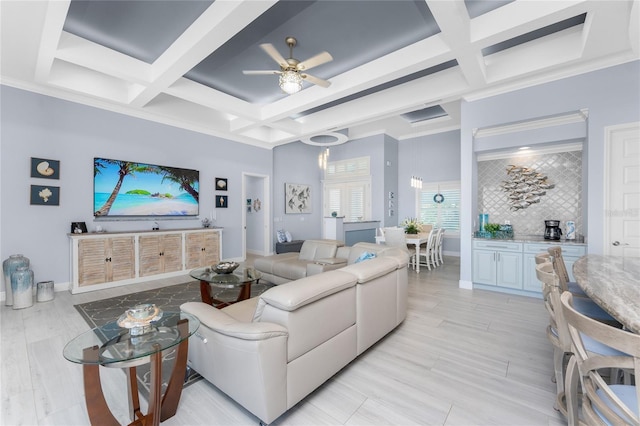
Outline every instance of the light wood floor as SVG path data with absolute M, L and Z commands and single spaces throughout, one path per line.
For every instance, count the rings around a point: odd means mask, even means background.
M 546 314 L 541 300 L 479 290 L 471 291 L 458 289 L 459 269 L 458 258 L 448 257 L 444 266 L 433 271 L 409 272 L 410 287 L 408 316 L 403 324 L 275 422 L 279 425 L 566 425 L 564 418 L 552 408 L 555 395 L 555 385 L 550 380 L 553 370 L 552 349 L 545 336 Z M 83 399 L 81 366 L 65 360 L 62 355 L 64 344 L 89 328 L 72 305 L 126 293 L 125 287 L 77 295 L 62 292 L 56 293 L 55 300 L 21 310 L 0 307 L 1 333 L 1 409 L 0 425 L 87 425 L 88 421 Z M 232 425 L 257 424 L 258 420 L 207 382 L 202 380 L 184 389 L 177 415 L 162 424 L 167 425 Z M 100 368 L 108 403 L 122 424 L 128 423 L 125 375 L 118 369 Z M 136 290 L 184 282 L 186 278 L 178 277 L 137 286 Z

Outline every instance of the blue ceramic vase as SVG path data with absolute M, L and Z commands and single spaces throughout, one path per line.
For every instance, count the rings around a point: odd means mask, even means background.
M 12 273 L 16 271 L 18 267 L 24 266 L 28 268 L 30 265 L 30 260 L 26 257 L 21 254 L 12 255 L 3 262 L 3 270 L 5 286 L 5 306 L 13 306 L 13 295 L 11 283 L 11 277 Z
M 29 307 L 33 305 L 33 289 L 34 275 L 33 271 L 28 268 L 28 266 L 19 266 L 11 275 L 11 285 L 13 296 L 13 309 L 20 309 Z

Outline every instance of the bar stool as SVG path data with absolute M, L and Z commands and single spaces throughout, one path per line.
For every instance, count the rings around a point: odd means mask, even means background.
M 582 420 L 578 414 L 578 395 L 570 395 L 567 400 L 568 425 L 579 424 L 581 420 L 590 425 L 640 425 L 640 412 L 639 408 L 640 392 L 637 381 L 640 376 L 640 335 L 613 328 L 583 315 L 572 306 L 572 301 L 578 299 L 566 291 L 561 297 L 562 314 L 567 324 L 572 346 L 572 355 L 567 366 L 566 377 L 566 387 L 575 389 L 580 379 L 582 386 Z M 603 368 L 630 370 L 636 379 L 636 385 L 618 384 L 609 384 L 602 375 Z M 602 354 L 591 352 L 587 346 L 587 338 L 612 348 L 617 354 Z
M 551 257 L 555 271 L 559 278 L 561 287 L 566 291 L 569 291 L 576 296 L 583 297 L 589 297 L 580 286 L 575 282 L 569 281 L 569 277 L 563 257 L 561 247 L 557 246 L 548 248 L 548 252 Z
M 577 382 L 569 384 L 566 380 L 566 355 L 572 353 L 571 340 L 567 323 L 563 315 L 560 299 L 562 293 L 558 278 L 550 261 L 536 265 L 536 274 L 542 285 L 545 307 L 549 315 L 549 324 L 547 328 L 547 337 L 554 348 L 554 375 L 557 391 L 554 407 L 568 417 L 568 400 L 577 398 Z M 624 356 L 625 354 L 585 335 L 583 337 L 586 350 L 593 353 L 610 356 Z

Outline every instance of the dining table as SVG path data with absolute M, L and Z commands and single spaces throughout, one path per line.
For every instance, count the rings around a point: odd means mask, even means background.
M 621 257 L 595 254 L 587 254 L 576 261 L 573 266 L 573 274 L 579 286 L 584 290 L 586 294 L 624 326 L 628 330 L 635 333 L 640 333 L 640 258 Z
M 405 238 L 407 245 L 414 245 L 415 247 L 416 258 L 415 267 L 416 273 L 420 273 L 420 265 L 419 258 L 417 254 L 420 250 L 420 246 L 428 241 L 429 236 L 431 228 L 429 226 L 428 230 L 424 230 L 416 234 L 406 234 Z M 384 234 L 375 237 L 377 244 L 381 244 L 385 242 Z

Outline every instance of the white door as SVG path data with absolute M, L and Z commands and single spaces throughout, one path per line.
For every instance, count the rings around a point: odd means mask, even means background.
M 610 255 L 628 257 L 640 257 L 640 123 L 631 123 L 607 128 L 606 135 L 607 172 L 604 178 L 609 181 L 605 183 L 605 214 L 604 253 Z
M 269 188 L 269 176 L 249 173 L 243 173 L 243 186 L 242 190 L 243 198 L 242 200 L 243 204 L 242 216 L 243 226 L 243 259 L 246 259 L 246 253 L 264 256 L 270 254 L 271 241 L 269 237 L 271 233 L 270 229 L 270 212 L 269 201 L 270 197 Z

